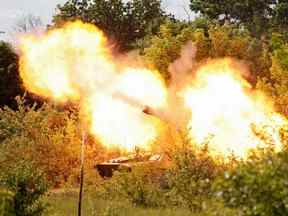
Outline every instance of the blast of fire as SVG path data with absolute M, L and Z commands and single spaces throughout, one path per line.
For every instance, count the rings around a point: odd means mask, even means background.
M 241 76 L 241 72 L 238 67 L 233 67 L 233 61 L 228 59 L 211 61 L 197 70 L 196 75 L 191 85 L 183 90 L 182 94 L 185 100 L 186 105 L 191 111 L 192 116 L 188 126 L 190 128 L 191 136 L 198 143 L 202 143 L 209 135 L 213 137 L 210 143 L 211 152 L 224 154 L 226 157 L 232 153 L 236 156 L 241 157 L 245 157 L 250 149 L 269 144 L 273 144 L 279 151 L 281 148 L 281 141 L 279 131 L 286 122 L 284 118 L 274 112 L 273 107 L 267 98 L 260 92 L 253 90 L 251 86 Z M 272 139 L 269 143 L 258 136 L 256 130 L 260 133 L 264 133 Z
M 63 28 L 53 30 L 39 37 L 29 35 L 22 38 L 21 45 L 21 49 L 22 53 L 20 63 L 21 76 L 25 86 L 28 90 L 42 96 L 52 98 L 57 101 L 62 102 L 69 100 L 80 101 L 85 120 L 89 124 L 90 131 L 108 147 L 116 145 L 129 150 L 133 149 L 135 145 L 142 147 L 147 149 L 149 143 L 155 139 L 158 133 L 159 125 L 156 119 L 143 114 L 142 110 L 144 106 L 158 107 L 165 104 L 166 92 L 164 82 L 158 73 L 144 68 L 132 68 L 128 66 L 118 65 L 112 56 L 103 33 L 93 25 L 85 24 L 78 22 L 66 24 Z
M 149 107 L 162 117 L 166 122 L 175 123 L 180 120 L 179 116 L 186 119 L 180 123 L 189 129 L 192 140 L 200 144 L 210 135 L 214 135 L 211 141 L 212 151 L 226 156 L 232 152 L 236 155 L 243 157 L 250 148 L 254 148 L 261 143 L 253 131 L 263 125 L 268 125 L 271 129 L 266 129 L 265 133 L 270 133 L 277 148 L 281 148 L 279 133 L 281 126 L 286 123 L 284 118 L 274 112 L 273 108 L 262 94 L 253 90 L 250 86 L 241 76 L 241 72 L 227 59 L 208 62 L 195 71 L 195 77 L 191 80 L 189 73 L 179 73 L 181 77 L 174 73 L 174 86 L 167 87 L 161 76 L 158 72 L 143 67 L 132 67 L 128 60 L 122 61 L 112 55 L 104 35 L 99 29 L 92 25 L 79 22 L 67 23 L 64 27 L 52 30 L 41 36 L 28 35 L 22 38 L 21 43 L 20 73 L 25 86 L 28 90 L 41 96 L 51 98 L 61 103 L 70 100 L 80 103 L 83 116 L 91 131 L 106 147 L 117 146 L 131 151 L 136 146 L 148 149 L 151 142 L 157 138 L 163 124 L 156 116 L 150 116 L 142 112 L 144 108 Z M 189 64 L 190 55 L 184 60 L 190 71 L 193 64 Z M 181 58 L 174 67 L 181 71 Z

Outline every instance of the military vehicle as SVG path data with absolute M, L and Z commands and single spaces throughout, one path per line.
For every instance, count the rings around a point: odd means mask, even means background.
M 168 165 L 169 167 L 170 159 L 168 155 L 169 154 L 162 153 L 140 152 L 139 148 L 135 147 L 135 153 L 129 155 L 111 159 L 102 163 L 97 164 L 95 167 L 102 178 L 112 177 L 114 171 L 119 170 L 117 171 L 122 171 L 131 172 L 134 166 L 146 165 L 150 166 L 153 164 L 159 167 L 159 169 L 165 169 Z M 143 110 L 143 113 L 147 115 L 152 115 L 156 116 L 153 111 L 150 107 L 146 106 Z
M 166 167 L 167 163 L 169 160 L 166 155 L 166 154 L 162 153 L 156 154 L 149 153 L 145 152 L 147 153 L 141 153 L 143 154 L 137 153 L 131 154 L 127 156 L 118 157 L 118 158 L 111 159 L 102 163 L 100 163 L 95 166 L 99 174 L 104 178 L 109 178 L 113 176 L 113 172 L 117 170 L 121 172 L 121 171 L 130 172 L 132 171 L 133 167 L 146 165 L 149 166 L 155 165 L 162 169 Z

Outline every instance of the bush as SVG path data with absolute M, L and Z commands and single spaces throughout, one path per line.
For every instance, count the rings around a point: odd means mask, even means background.
M 77 130 L 77 126 L 76 119 L 73 115 L 47 104 L 37 108 L 36 106 L 31 107 L 25 106 L 25 101 L 19 98 L 18 99 L 18 108 L 16 111 L 6 107 L 0 110 L 1 119 L 0 120 L 0 138 L 1 144 L 0 149 L 1 160 L 3 164 L 18 164 L 19 160 L 31 161 L 39 169 L 45 172 L 47 178 L 53 186 L 58 186 L 64 183 L 75 173 L 79 163 L 79 153 L 80 139 Z
M 10 195 L 10 199 L 12 199 L 14 210 L 15 216 L 34 216 L 41 215 L 45 208 L 44 204 L 41 201 L 42 196 L 47 192 L 48 188 L 44 175 L 36 168 L 27 162 L 24 162 L 15 167 L 10 167 L 6 170 L 2 170 L 1 177 L 1 186 L 6 188 L 13 193 Z
M 77 184 L 79 179 L 80 150 L 81 136 L 81 130 L 79 122 L 78 113 L 76 109 L 70 108 L 56 107 L 50 104 L 44 104 L 40 107 L 35 105 L 31 107 L 25 105 L 25 101 L 17 97 L 18 105 L 17 111 L 6 107 L 0 110 L 0 164 L 1 170 L 1 162 L 11 164 L 17 164 L 19 160 L 24 160 L 33 162 L 35 166 L 44 172 L 49 182 L 53 187 L 60 187 L 69 183 L 73 185 Z M 97 160 L 102 161 L 105 157 L 106 153 L 104 147 L 97 143 L 93 137 L 88 137 L 86 144 L 86 160 L 85 169 L 92 169 Z
M 250 156 L 248 160 L 240 164 L 234 169 L 228 172 L 226 172 L 224 176 L 218 180 L 215 187 L 218 195 L 224 200 L 226 206 L 240 209 L 246 216 L 283 216 L 288 214 L 288 188 L 287 190 L 288 182 L 288 152 L 286 151 L 279 153 L 267 152 L 269 153 L 264 153 L 254 152 L 254 154 Z
M 162 207 L 169 204 L 165 200 L 165 190 L 160 187 L 161 181 L 161 176 L 164 174 L 154 166 L 140 166 L 133 168 L 132 172 L 115 172 L 113 177 L 109 180 L 105 181 L 102 185 L 102 193 L 104 193 L 104 197 L 109 199 L 116 200 L 125 200 L 132 204 L 136 206 L 147 207 Z
M 199 212 L 207 208 L 206 202 L 212 197 L 212 189 L 211 191 L 212 184 L 217 175 L 219 175 L 220 170 L 221 166 L 218 165 L 210 155 L 207 145 L 203 145 L 202 150 L 197 147 L 192 145 L 190 139 L 184 136 L 183 141 L 183 146 L 176 150 L 173 154 L 173 163 L 174 165 L 170 171 L 168 176 L 170 187 L 172 191 L 175 195 L 175 197 L 180 204 L 186 206 L 193 212 Z

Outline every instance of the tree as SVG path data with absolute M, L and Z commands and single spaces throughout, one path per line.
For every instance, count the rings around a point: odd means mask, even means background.
M 0 106 L 9 105 L 7 106 L 14 107 L 15 104 L 16 106 L 14 98 L 18 95 L 20 95 L 24 93 L 24 91 L 22 87 L 22 83 L 18 70 L 18 55 L 17 55 L 9 44 L 4 42 L 0 42 Z
M 179 24 L 171 22 L 168 22 L 162 25 L 161 25 L 159 34 L 152 37 L 148 47 L 144 51 L 144 55 L 148 62 L 156 68 L 161 74 L 166 81 L 169 81 L 170 77 L 170 73 L 168 71 L 169 65 L 174 61 L 180 57 L 181 48 L 191 37 L 192 32 L 190 27 L 184 28 Z
M 282 34 L 273 34 L 271 39 L 270 46 L 272 50 L 271 54 L 272 58 L 272 65 L 267 76 L 258 78 L 257 88 L 263 91 L 273 99 L 274 104 L 278 111 L 285 115 L 288 115 L 288 105 L 287 107 L 288 101 L 288 45 L 285 41 Z
M 269 55 L 265 52 L 268 52 L 263 45 L 261 40 L 251 37 L 249 33 L 234 25 L 227 25 L 209 24 L 199 25 L 199 20 L 196 20 L 196 23 L 192 22 L 187 26 L 180 23 L 173 23 L 169 22 L 165 24 L 161 25 L 159 34 L 152 37 L 148 47 L 144 51 L 145 59 L 160 72 L 168 82 L 170 78 L 169 65 L 181 56 L 181 50 L 188 41 L 192 41 L 196 48 L 196 54 L 195 59 L 191 59 L 191 62 L 194 61 L 198 63 L 208 58 L 215 58 L 230 57 L 242 60 L 248 65 L 251 72 L 249 79 L 253 85 L 255 83 L 257 75 L 262 77 L 269 74 L 269 69 L 271 65 Z
M 288 25 L 288 4 L 287 0 L 279 0 L 277 5 L 276 6 L 274 10 L 273 23 L 273 28 L 277 31 L 286 34 L 286 41 L 288 41 L 287 29 Z
M 58 13 L 53 18 L 54 25 L 60 25 L 65 22 L 79 19 L 85 22 L 93 23 L 106 33 L 111 40 L 117 43 L 120 50 L 126 50 L 130 48 L 133 43 L 150 33 L 154 33 L 158 31 L 160 25 L 167 16 L 161 8 L 161 0 L 135 0 L 124 2 L 121 0 L 82 0 L 84 1 L 76 0 L 69 0 L 63 5 L 58 5 Z
M 216 19 L 222 22 L 228 21 L 234 23 L 240 23 L 247 27 L 251 32 L 255 36 L 261 36 L 263 32 L 267 32 L 267 27 L 269 27 L 271 17 L 274 15 L 275 5 L 278 6 L 277 1 L 275 0 L 249 0 L 245 1 L 229 0 L 217 1 L 219 0 L 190 0 L 190 7 L 193 12 L 199 13 L 212 19 Z

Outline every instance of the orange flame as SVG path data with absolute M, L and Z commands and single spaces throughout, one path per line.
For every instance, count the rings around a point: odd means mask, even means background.
M 85 87 L 89 86 L 92 87 L 94 83 L 91 82 L 93 75 L 101 75 L 93 70 L 97 69 L 103 73 L 103 77 L 97 77 L 98 82 L 103 81 L 113 74 L 113 64 L 110 65 L 108 51 L 105 47 L 106 40 L 101 31 L 92 25 L 84 24 L 80 22 L 76 22 L 67 25 L 63 28 L 50 31 L 42 37 L 28 36 L 22 38 L 21 45 L 22 56 L 20 62 L 20 71 L 25 87 L 30 91 L 46 97 L 51 97 L 62 102 L 71 99 L 79 99 L 80 96 L 81 84 L 85 83 Z M 79 82 L 80 79 L 84 82 Z
M 20 68 L 21 74 L 25 87 L 30 91 L 45 97 L 53 98 L 57 101 L 62 102 L 69 100 L 76 100 L 82 102 L 82 109 L 90 124 L 91 132 L 101 140 L 103 144 L 109 147 L 113 145 L 117 145 L 128 150 L 132 150 L 136 146 L 140 146 L 147 149 L 150 142 L 156 138 L 159 125 L 155 119 L 144 115 L 141 110 L 147 105 L 154 107 L 162 106 L 165 102 L 166 89 L 163 81 L 158 73 L 147 69 L 135 68 L 116 64 L 106 43 L 106 39 L 101 31 L 93 25 L 75 22 L 67 24 L 62 28 L 53 30 L 40 37 L 31 36 L 27 36 L 22 39 L 21 48 L 22 54 L 20 62 Z M 117 72 L 117 68 L 123 68 Z
M 132 150 L 136 145 L 149 150 L 149 144 L 157 137 L 161 128 L 160 121 L 154 117 L 143 114 L 142 110 L 147 106 L 157 110 L 169 109 L 171 105 L 167 103 L 167 89 L 159 73 L 145 68 L 134 68 L 127 62 L 122 63 L 112 55 L 107 45 L 107 40 L 101 31 L 93 25 L 75 22 L 66 24 L 63 28 L 51 30 L 47 34 L 40 36 L 27 36 L 22 39 L 21 46 L 20 73 L 26 88 L 33 93 L 62 102 L 73 100 L 79 102 L 91 132 L 107 147 L 118 146 L 127 150 Z M 185 87 L 179 92 L 172 92 L 174 98 L 180 94 L 184 99 L 186 106 L 192 115 L 188 127 L 192 138 L 199 144 L 211 135 L 213 137 L 210 144 L 213 152 L 226 156 L 232 152 L 237 156 L 244 158 L 248 150 L 262 144 L 261 140 L 255 134 L 255 129 L 259 130 L 264 126 L 264 132 L 270 135 L 277 148 L 281 148 L 279 133 L 280 128 L 286 123 L 286 119 L 275 113 L 272 106 L 262 94 L 252 89 L 250 85 L 241 77 L 241 68 L 233 66 L 230 60 L 225 59 L 206 63 L 196 71 L 196 76 L 192 83 Z
M 272 106 L 265 97 L 261 93 L 254 90 L 241 76 L 241 72 L 239 68 L 233 67 L 232 61 L 228 59 L 211 61 L 198 69 L 193 85 L 190 86 L 183 91 L 183 96 L 187 106 L 191 110 L 192 116 L 189 125 L 191 136 L 198 144 L 202 143 L 211 135 L 210 147 L 214 153 L 220 153 L 227 156 L 232 153 L 236 156 L 245 157 L 249 150 L 261 145 L 261 141 L 252 130 L 253 125 L 259 129 L 267 128 L 263 132 L 272 137 L 277 149 L 281 149 L 281 143 L 279 135 L 280 128 L 286 123 L 284 118 L 274 112 Z

